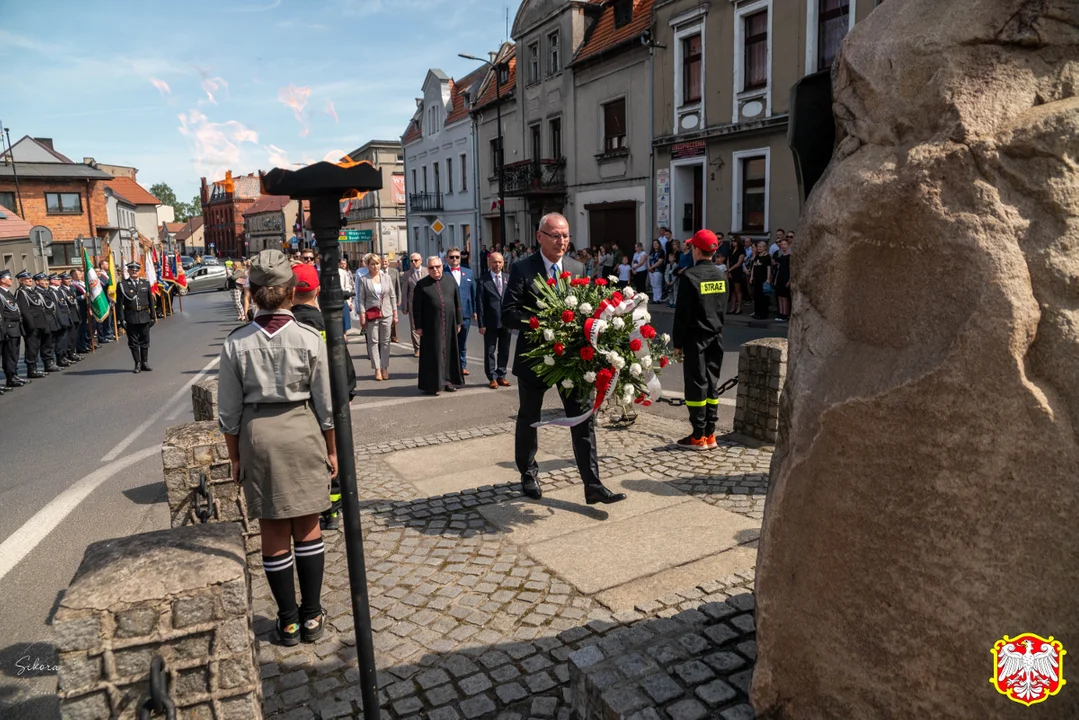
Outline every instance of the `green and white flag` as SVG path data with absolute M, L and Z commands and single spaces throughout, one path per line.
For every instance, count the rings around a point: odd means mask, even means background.
M 89 306 L 93 317 L 96 321 L 101 322 L 109 315 L 109 303 L 107 297 L 103 291 L 98 276 L 91 263 L 88 251 L 84 248 L 83 257 L 86 274 L 86 280 Z

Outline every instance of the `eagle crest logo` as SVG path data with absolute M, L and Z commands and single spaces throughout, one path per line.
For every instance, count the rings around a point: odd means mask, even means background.
M 1006 635 L 995 643 L 992 649 L 993 659 L 993 676 L 989 679 L 997 691 L 1013 701 L 1027 706 L 1044 701 L 1051 696 L 1057 694 L 1066 682 L 1063 673 L 1063 656 L 1067 653 L 1060 642 L 1050 635 L 1047 639 L 1032 633 L 1025 633 L 1014 638 Z

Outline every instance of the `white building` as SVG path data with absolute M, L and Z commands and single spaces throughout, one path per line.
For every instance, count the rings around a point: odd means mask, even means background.
M 478 215 L 477 191 L 474 172 L 475 152 L 474 126 L 469 110 L 487 70 L 485 66 L 456 82 L 437 69 L 429 70 L 422 87 L 423 97 L 417 100 L 417 111 L 402 138 L 405 161 L 405 180 L 408 199 L 407 221 L 409 250 L 427 256 L 440 253 L 453 246 L 468 247 L 473 256 L 478 256 L 478 249 L 473 247 Z M 441 233 L 434 232 L 441 225 Z
M 107 222 L 107 228 L 98 227 L 108 231 L 106 239 L 113 253 L 115 262 L 119 265 L 122 257 L 125 262 L 130 261 L 139 254 L 134 251 L 136 243 L 134 237 L 137 231 L 136 205 L 107 185 L 104 190 L 106 202 Z

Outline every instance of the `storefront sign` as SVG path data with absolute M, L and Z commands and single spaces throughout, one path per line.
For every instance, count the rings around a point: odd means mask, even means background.
M 670 227 L 670 173 L 669 169 L 659 169 L 656 171 L 657 191 L 656 216 L 655 225 L 660 226 Z
M 697 140 L 673 145 L 671 149 L 671 159 L 684 159 L 704 156 L 706 153 L 706 140 Z

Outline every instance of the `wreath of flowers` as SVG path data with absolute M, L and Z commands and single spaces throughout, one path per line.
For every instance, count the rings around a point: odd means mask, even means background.
M 573 278 L 569 272 L 563 272 L 558 279 L 537 277 L 535 283 L 538 299 L 526 333 L 535 347 L 523 355 L 532 361 L 534 370 L 540 379 L 575 397 L 590 409 L 580 417 L 538 424 L 577 425 L 604 407 L 618 406 L 624 410 L 635 403 L 647 406 L 660 397 L 662 390 L 657 376 L 670 362 L 668 351 L 669 335 L 656 333 L 647 310 L 647 295 L 628 286 L 619 291 L 617 278 Z

